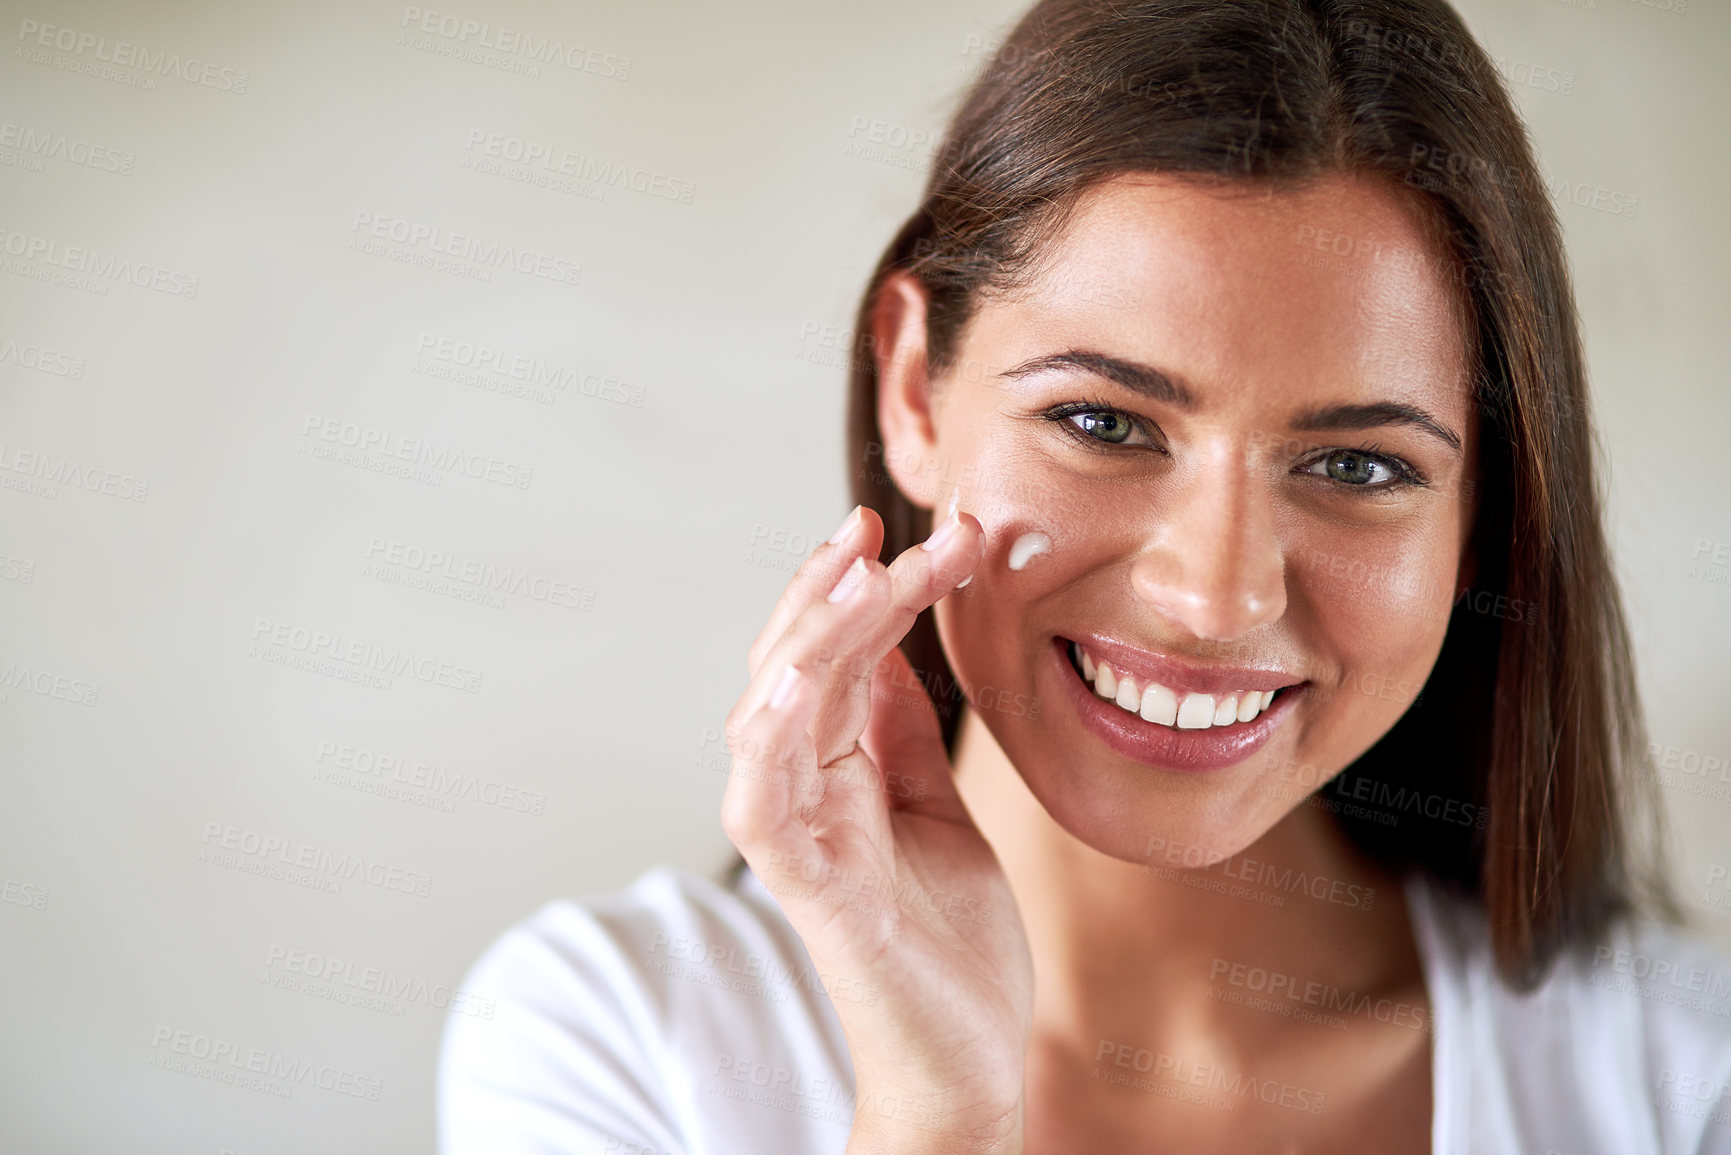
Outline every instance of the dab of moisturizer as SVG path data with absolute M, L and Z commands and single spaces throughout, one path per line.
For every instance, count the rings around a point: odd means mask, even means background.
M 1021 536 L 1012 544 L 1008 558 L 1008 567 L 1014 571 L 1021 571 L 1037 555 L 1050 552 L 1052 547 L 1050 538 L 1042 532 L 1034 531 Z

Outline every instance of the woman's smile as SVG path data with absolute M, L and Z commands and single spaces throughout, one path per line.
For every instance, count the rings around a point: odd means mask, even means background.
M 1262 748 L 1299 705 L 1304 680 L 1275 670 L 1195 666 L 1092 635 L 1085 642 L 1055 637 L 1052 646 L 1070 675 L 1065 679 L 1066 696 L 1085 725 L 1104 743 L 1119 754 L 1154 767 L 1179 770 L 1213 770 L 1239 764 Z

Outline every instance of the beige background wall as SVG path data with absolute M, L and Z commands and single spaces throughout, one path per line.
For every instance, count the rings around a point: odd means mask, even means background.
M 793 566 L 845 513 L 837 347 L 867 267 L 915 198 L 927 153 L 958 88 L 1021 5 L 997 0 L 580 4 L 429 0 L 455 38 L 393 2 L 119 4 L 37 0 L 0 11 L 0 931 L 0 1148 L 37 1152 L 410 1152 L 432 1147 L 432 1071 L 448 990 L 493 935 L 552 897 L 612 889 L 660 861 L 712 871 L 730 854 L 715 817 L 726 765 L 713 735 L 743 682 L 743 652 Z M 1728 10 L 1719 0 L 1469 0 L 1464 11 L 1513 78 L 1563 206 L 1614 487 L 1614 528 L 1674 823 L 1676 879 L 1707 930 L 1731 945 L 1728 887 L 1731 712 L 1724 707 L 1731 636 L 1731 347 L 1726 338 Z M 341 1088 L 296 1085 L 287 1099 L 157 1067 L 180 1032 L 346 1073 Z M 580 45 L 571 68 L 463 46 L 463 19 Z M 294 988 L 316 959 L 356 985 L 387 973 L 399 996 L 357 1007 Z M 347 856 L 366 865 L 331 893 L 255 870 L 302 856 L 318 871 Z M 583 164 L 627 166 L 644 191 L 583 181 Z M 496 155 L 530 147 L 576 174 L 559 179 Z M 477 260 L 503 244 L 527 271 Z M 184 75 L 146 70 L 158 54 L 179 58 Z M 406 467 L 427 446 L 462 457 Z

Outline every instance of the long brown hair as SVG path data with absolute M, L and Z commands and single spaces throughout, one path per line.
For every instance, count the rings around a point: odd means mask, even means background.
M 847 434 L 854 496 L 884 518 L 886 562 L 928 534 L 931 516 L 901 495 L 884 466 L 871 326 L 877 294 L 890 272 L 910 270 L 928 290 L 928 371 L 937 378 L 954 365 L 960 332 L 985 293 L 1017 283 L 1087 189 L 1124 172 L 1157 171 L 1288 189 L 1332 172 L 1375 176 L 1401 192 L 1454 255 L 1481 432 L 1474 595 L 1457 602 L 1435 670 L 1418 702 L 1344 774 L 1444 801 L 1482 820 L 1407 823 L 1392 827 L 1330 807 L 1357 844 L 1390 867 L 1424 870 L 1483 904 L 1501 976 L 1517 990 L 1536 984 L 1565 945 L 1592 940 L 1615 915 L 1640 908 L 1675 919 L 1677 910 L 1656 866 L 1659 812 L 1639 757 L 1644 738 L 1625 623 L 1601 519 L 1580 337 L 1560 231 L 1523 127 L 1489 59 L 1444 0 L 1044 0 L 1022 19 L 967 94 L 935 158 L 922 201 L 883 255 L 860 303 L 853 350 Z M 952 746 L 964 702 L 927 611 L 902 646 L 933 697 Z

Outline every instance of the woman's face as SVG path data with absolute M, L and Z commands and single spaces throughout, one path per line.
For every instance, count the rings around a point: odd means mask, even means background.
M 1178 178 L 1120 177 L 1087 194 L 1030 286 L 984 304 L 964 329 L 953 364 L 924 388 L 922 296 L 909 279 L 893 284 L 877 314 L 877 341 L 890 352 L 879 399 L 886 462 L 904 494 L 941 515 L 954 495 L 987 529 L 987 553 L 970 584 L 935 607 L 944 648 L 975 709 L 1042 805 L 1070 833 L 1109 855 L 1206 865 L 1243 849 L 1383 735 L 1412 703 L 1438 656 L 1452 603 L 1467 580 L 1475 433 L 1463 337 L 1451 303 L 1450 266 L 1395 191 L 1361 179 L 1334 176 L 1299 192 L 1211 191 Z

